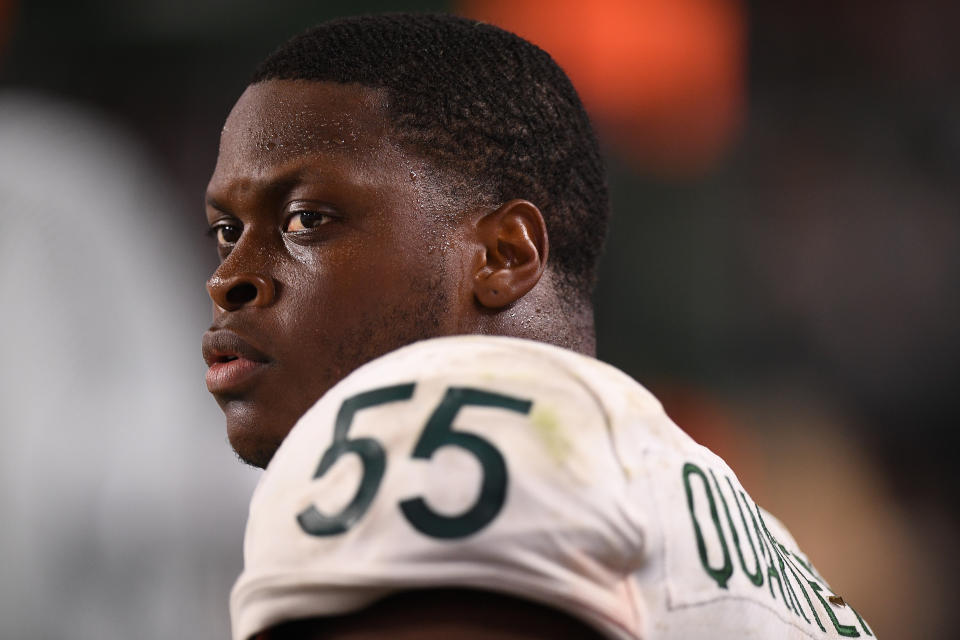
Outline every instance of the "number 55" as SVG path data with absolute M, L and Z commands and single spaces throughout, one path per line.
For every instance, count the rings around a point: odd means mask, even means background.
M 421 496 L 403 501 L 398 505 L 409 523 L 423 534 L 436 538 L 453 539 L 469 536 L 489 524 L 501 510 L 505 501 L 508 478 L 506 464 L 502 455 L 490 442 L 475 434 L 453 430 L 453 422 L 462 407 L 473 406 L 500 408 L 527 415 L 533 402 L 504 395 L 467 387 L 450 387 L 427 422 L 411 454 L 413 459 L 430 459 L 438 449 L 444 446 L 460 447 L 475 456 L 483 468 L 483 481 L 478 499 L 469 509 L 457 516 L 444 516 L 433 511 Z M 330 536 L 346 532 L 361 519 L 372 503 L 381 483 L 386 468 L 386 455 L 381 444 L 373 438 L 348 439 L 347 434 L 357 410 L 412 398 L 414 384 L 379 388 L 352 396 L 343 402 L 336 418 L 333 442 L 322 455 L 313 478 L 321 478 L 344 453 L 356 453 L 363 463 L 363 475 L 357 491 L 350 503 L 338 514 L 331 516 L 323 515 L 313 504 L 298 514 L 297 520 L 304 532 L 316 536 Z

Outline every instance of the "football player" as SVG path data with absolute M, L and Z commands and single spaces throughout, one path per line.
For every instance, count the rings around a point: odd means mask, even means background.
M 245 568 L 230 599 L 235 640 L 306 638 L 812 638 L 871 636 L 871 629 L 816 571 L 781 524 L 752 501 L 724 462 L 691 440 L 667 418 L 657 400 L 625 374 L 595 359 L 591 293 L 609 211 L 602 163 L 591 125 L 570 82 L 549 55 L 521 38 L 489 25 L 446 15 L 389 15 L 338 20 L 320 25 L 280 47 L 261 65 L 228 117 L 207 195 L 207 217 L 222 260 L 207 286 L 215 305 L 213 325 L 203 339 L 208 387 L 226 414 L 229 439 L 241 458 L 267 469 L 253 497 L 245 542 Z

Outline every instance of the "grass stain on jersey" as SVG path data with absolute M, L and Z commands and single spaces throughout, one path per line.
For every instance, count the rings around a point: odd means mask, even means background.
M 568 439 L 564 435 L 559 418 L 553 409 L 537 404 L 533 408 L 530 414 L 530 422 L 542 440 L 548 454 L 558 463 L 564 463 L 571 451 L 571 445 Z

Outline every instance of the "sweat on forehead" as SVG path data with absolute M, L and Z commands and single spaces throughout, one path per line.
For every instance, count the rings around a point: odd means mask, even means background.
M 232 110 L 223 128 L 221 139 L 229 134 L 244 147 L 286 156 L 306 153 L 379 150 L 383 145 L 390 130 L 387 108 L 386 91 L 352 84 L 295 80 L 272 80 L 253 84 L 247 88 Z M 318 85 L 324 87 L 322 94 L 317 92 Z

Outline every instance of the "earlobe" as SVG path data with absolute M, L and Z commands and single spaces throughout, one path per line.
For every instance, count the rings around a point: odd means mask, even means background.
M 474 277 L 474 291 L 476 299 L 482 306 L 492 309 L 499 309 L 510 305 L 530 291 L 538 282 L 545 268 L 548 252 L 548 238 L 542 214 L 536 206 L 525 200 L 511 200 L 496 210 L 485 215 L 478 224 L 478 234 L 484 249 L 484 258 Z

